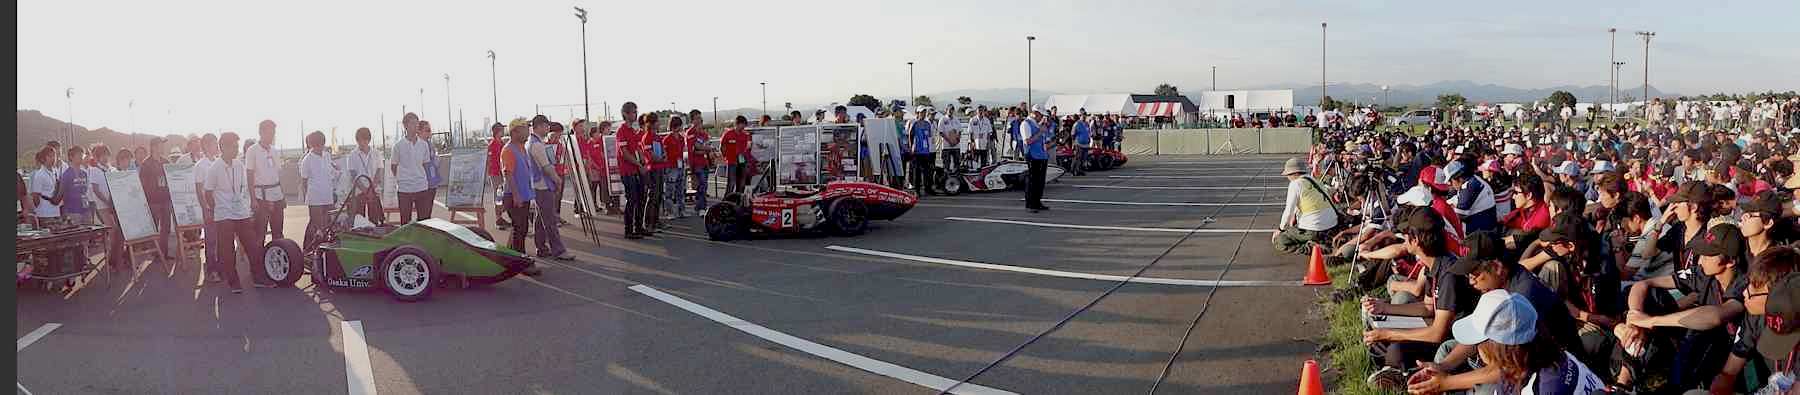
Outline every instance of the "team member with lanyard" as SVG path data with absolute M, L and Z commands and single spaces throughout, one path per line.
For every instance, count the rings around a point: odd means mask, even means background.
M 695 212 L 704 215 L 707 207 L 708 186 L 714 166 L 712 157 L 716 150 L 709 143 L 710 138 L 700 121 L 702 117 L 702 113 L 696 109 L 687 114 L 692 121 L 684 136 L 687 150 L 687 162 L 695 192 Z
M 278 239 L 284 237 L 283 226 L 284 210 L 286 206 L 285 195 L 282 188 L 277 157 L 272 145 L 275 137 L 276 123 L 271 120 L 263 120 L 259 125 L 258 142 L 245 150 L 245 164 L 248 172 L 247 181 L 250 186 L 251 205 L 257 243 L 266 242 L 265 235 Z
M 545 142 L 543 138 L 551 132 L 550 123 L 542 114 L 533 119 L 532 133 L 526 145 L 527 160 L 531 162 L 532 181 L 530 185 L 535 206 L 534 221 L 536 235 L 534 241 L 540 258 L 554 258 L 560 260 L 571 260 L 575 257 L 564 246 L 559 228 L 561 219 L 557 214 L 561 205 L 557 192 L 564 185 L 560 185 L 561 179 L 554 174 L 555 170 L 551 157 L 557 153 L 555 147 Z
M 643 114 L 641 145 L 645 159 L 646 175 L 644 182 L 647 193 L 645 197 L 644 225 L 646 230 L 653 234 L 661 231 L 662 196 L 664 172 L 667 165 L 663 162 L 666 152 L 661 143 L 661 137 L 658 132 L 659 128 L 658 117 L 656 113 Z
M 222 231 L 216 225 L 213 203 L 206 199 L 199 199 L 198 203 L 202 212 L 203 244 L 204 250 L 203 259 L 209 282 L 216 283 L 222 282 L 218 269 L 218 244 L 222 238 L 218 236 Z M 212 167 L 220 163 L 217 136 L 207 133 L 198 140 L 202 159 L 197 160 L 192 172 L 195 182 L 194 186 L 197 197 L 204 197 L 206 192 L 205 184 Z
M 933 127 L 943 142 L 942 149 L 945 171 L 951 174 L 961 173 L 962 155 L 961 147 L 963 140 L 960 121 L 956 121 L 954 107 L 950 105 L 945 113 L 943 120 Z
M 726 163 L 726 195 L 742 192 L 747 181 L 746 177 L 747 155 L 749 151 L 750 136 L 746 129 L 748 125 L 748 119 L 740 115 L 735 118 L 733 126 L 722 135 L 720 143 Z
M 638 118 L 637 105 L 633 102 L 625 102 L 621 108 L 622 122 L 616 135 L 619 172 L 625 191 L 624 236 L 628 239 L 638 239 L 651 234 L 644 221 L 646 191 L 642 169 L 645 165 L 643 157 L 643 133 L 633 126 Z M 744 121 L 740 115 L 739 124 L 741 129 Z
M 687 136 L 683 118 L 677 114 L 671 114 L 669 131 L 660 137 L 665 156 L 663 161 L 665 169 L 665 177 L 663 186 L 664 194 L 664 211 L 668 213 L 668 219 L 686 218 L 685 196 L 687 187 L 686 182 L 686 140 Z
M 906 127 L 913 154 L 911 177 L 914 191 L 919 198 L 923 198 L 929 190 L 931 169 L 935 160 L 932 147 L 932 122 L 927 112 L 921 110 L 914 113 L 915 119 L 908 123 Z
M 1049 158 L 1045 145 L 1052 135 L 1051 131 L 1042 124 L 1043 113 L 1034 111 L 1032 119 L 1020 122 L 1020 132 L 1028 136 L 1023 142 L 1028 160 L 1028 181 L 1026 195 L 1026 208 L 1034 213 L 1051 209 L 1042 203 L 1043 192 Z
M 222 276 L 234 295 L 242 293 L 235 256 L 241 248 L 246 257 L 261 257 L 263 244 L 260 238 L 261 232 L 252 216 L 249 176 L 245 161 L 238 158 L 239 138 L 234 132 L 226 132 L 219 137 L 220 160 L 210 168 L 205 178 L 205 193 L 202 198 L 205 205 L 213 207 L 219 250 L 216 257 L 214 270 Z M 267 281 L 264 265 L 251 263 L 253 284 L 259 288 L 273 287 L 273 283 Z
M 990 163 L 989 151 L 994 144 L 993 140 L 994 136 L 993 120 L 989 111 L 985 106 L 978 106 L 975 115 L 970 121 L 970 147 L 980 167 L 985 167 Z

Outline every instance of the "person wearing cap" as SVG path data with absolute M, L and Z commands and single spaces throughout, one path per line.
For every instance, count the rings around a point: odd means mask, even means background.
M 1338 227 L 1337 209 L 1334 202 L 1330 201 L 1329 194 L 1322 184 L 1308 175 L 1300 158 L 1290 158 L 1284 163 L 1283 174 L 1289 181 L 1282 217 L 1270 240 L 1278 250 L 1290 254 L 1305 254 L 1310 243 L 1322 243 L 1330 238 L 1329 231 Z
M 1452 375 L 1440 365 L 1429 366 L 1414 374 L 1406 388 L 1413 393 L 1433 393 L 1457 390 L 1474 389 L 1479 393 L 1590 394 L 1607 392 L 1605 382 L 1565 347 L 1541 333 L 1544 312 L 1533 305 L 1526 297 L 1503 290 L 1495 290 L 1482 294 L 1471 315 L 1455 321 L 1452 330 L 1455 340 L 1477 350 L 1484 367 L 1472 372 Z
M 1023 141 L 1028 167 L 1028 173 L 1026 189 L 1026 208 L 1034 212 L 1050 209 L 1041 202 L 1045 185 L 1047 168 L 1050 157 L 1045 147 L 1052 134 L 1052 130 L 1043 123 L 1044 113 L 1034 111 L 1031 118 L 1020 123 L 1020 132 L 1026 137 Z
M 151 139 L 149 143 L 149 154 L 139 165 L 139 175 L 145 198 L 148 203 L 151 215 L 158 231 L 157 243 L 165 259 L 175 259 L 176 251 L 171 247 L 174 237 L 173 206 L 165 169 L 167 162 L 165 157 L 167 152 L 164 148 L 165 138 L 159 136 Z M 278 213 L 274 218 L 281 218 Z M 280 230 L 279 225 L 274 228 Z
M 492 137 L 487 147 L 486 170 L 489 185 L 497 192 L 495 196 L 499 196 L 498 192 L 502 187 L 500 158 L 501 150 L 505 147 L 507 138 L 506 133 L 506 125 L 496 122 L 491 127 Z M 506 215 L 507 213 L 501 200 L 497 199 L 494 202 L 497 229 L 506 230 L 511 224 Z
M 1731 338 L 1725 324 L 1735 322 L 1744 313 L 1743 298 L 1746 279 L 1742 256 L 1744 243 L 1741 233 L 1732 224 L 1719 224 L 1706 232 L 1704 238 L 1692 243 L 1691 250 L 1699 257 L 1696 264 L 1680 269 L 1673 275 L 1648 279 L 1631 285 L 1627 300 L 1626 325 L 1617 325 L 1614 331 L 1631 362 L 1624 364 L 1637 369 L 1623 369 L 1617 381 L 1622 384 L 1632 383 L 1648 374 L 1664 373 L 1644 371 L 1645 367 L 1666 366 L 1671 389 L 1691 389 L 1707 383 L 1720 371 L 1730 350 Z M 1651 296 L 1651 289 L 1675 289 L 1681 296 L 1677 301 L 1659 291 L 1655 297 Z M 1649 330 L 1660 327 L 1672 327 L 1686 330 Z M 1661 352 L 1654 352 L 1656 347 L 1669 347 Z
M 1492 188 L 1488 182 L 1475 174 L 1475 169 L 1472 158 L 1465 156 L 1447 165 L 1443 171 L 1448 173 L 1448 178 L 1458 193 L 1451 203 L 1462 220 L 1465 232 L 1474 232 L 1497 229 L 1499 225 L 1496 214 L 1496 206 Z
M 1406 370 L 1416 362 L 1428 360 L 1449 336 L 1453 319 L 1473 311 L 1477 295 L 1466 278 L 1447 270 L 1457 259 L 1447 247 L 1442 220 L 1432 210 L 1411 210 L 1397 222 L 1397 228 L 1408 254 L 1418 259 L 1420 278 L 1417 297 L 1394 301 L 1407 303 L 1389 303 L 1366 296 L 1361 302 L 1364 313 L 1372 314 L 1423 317 L 1427 323 L 1425 327 L 1410 329 L 1371 329 L 1364 332 L 1363 340 L 1382 367 L 1367 379 L 1371 384 L 1392 390 L 1403 389 Z
M 1791 377 L 1795 370 L 1796 346 L 1800 344 L 1800 274 L 1796 274 L 1795 264 L 1800 261 L 1800 252 L 1789 246 L 1776 246 L 1758 255 L 1749 274 L 1744 291 L 1745 316 L 1738 325 L 1731 355 L 1712 383 L 1712 393 L 1753 393 L 1759 388 L 1740 388 L 1746 382 L 1740 378 L 1750 361 L 1758 361 L 1762 367 Z

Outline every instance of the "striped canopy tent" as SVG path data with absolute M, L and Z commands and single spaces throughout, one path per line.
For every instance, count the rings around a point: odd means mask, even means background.
M 1180 115 L 1182 112 L 1182 103 L 1176 102 L 1148 102 L 1146 103 L 1136 103 L 1136 111 L 1138 116 L 1173 117 Z

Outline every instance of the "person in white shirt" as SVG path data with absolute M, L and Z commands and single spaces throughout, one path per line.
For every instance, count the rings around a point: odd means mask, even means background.
M 429 193 L 430 186 L 425 171 L 426 164 L 433 153 L 427 138 L 421 137 L 418 132 L 418 116 L 413 113 L 407 113 L 403 118 L 404 138 L 394 145 L 389 165 L 396 182 L 398 201 L 397 207 L 401 217 L 400 223 L 412 223 L 416 214 L 419 219 L 428 218 L 432 203 Z
M 324 151 L 325 135 L 318 130 L 306 135 L 307 152 L 301 162 L 300 175 L 302 179 L 301 194 L 308 208 L 309 220 L 303 240 L 303 250 L 311 250 L 314 246 L 316 231 L 330 225 L 329 214 L 334 198 L 333 184 L 337 177 L 338 171 Z
M 989 111 L 984 105 L 977 108 L 975 116 L 970 121 L 970 133 L 969 146 L 976 159 L 981 167 L 986 167 L 990 162 L 989 151 L 994 144 L 993 123 Z
M 555 214 L 561 203 L 554 192 L 564 186 L 559 184 L 562 180 L 555 177 L 534 177 L 532 182 L 533 192 L 536 207 L 534 240 L 539 257 L 571 260 L 575 257 L 564 246 L 559 228 L 561 219 Z M 528 156 L 544 174 L 554 174 L 555 170 L 551 159 L 552 149 L 543 139 L 550 131 L 551 122 L 544 115 L 537 115 L 532 121 L 532 133 L 526 145 Z M 655 217 L 654 213 L 648 215 Z
M 114 270 L 122 270 L 126 268 L 124 264 L 127 260 L 122 234 L 118 225 L 118 220 L 112 204 L 112 198 L 105 174 L 114 170 L 109 163 L 112 158 L 108 147 L 100 143 L 91 145 L 92 163 L 84 164 L 82 168 L 86 172 L 89 185 L 87 189 L 87 200 L 95 203 L 94 215 L 102 224 L 113 228 L 107 243 L 106 255 Z
M 197 203 L 201 205 L 204 250 L 203 255 L 204 263 L 209 281 L 217 284 L 223 280 L 215 269 L 218 265 L 217 248 L 218 241 L 222 237 L 214 237 L 222 233 L 214 225 L 213 207 L 209 201 L 202 199 Z M 199 156 L 192 171 L 196 196 L 205 196 L 205 182 L 213 165 L 219 163 L 218 138 L 213 134 L 208 133 L 196 140 Z
M 1271 236 L 1271 242 L 1278 250 L 1289 254 L 1300 255 L 1306 253 L 1308 245 L 1322 242 L 1330 237 L 1327 232 L 1337 227 L 1338 221 L 1335 205 L 1329 200 L 1327 192 L 1323 189 L 1322 184 L 1309 176 L 1301 159 L 1291 158 L 1284 163 L 1283 173 L 1289 180 L 1283 213 L 1275 233 Z
M 238 135 L 227 131 L 219 139 L 221 155 L 220 160 L 208 170 L 205 183 L 206 192 L 202 200 L 212 207 L 220 248 L 214 270 L 220 273 L 235 295 L 242 292 L 235 258 L 239 248 L 243 249 L 245 257 L 250 257 L 253 282 L 257 288 L 273 287 L 260 261 L 262 254 L 261 233 L 252 217 L 250 175 L 245 162 L 237 157 Z
M 372 138 L 372 133 L 367 127 L 360 127 L 355 133 L 357 147 L 344 157 L 345 164 L 340 168 L 348 175 L 352 188 L 358 188 L 356 182 L 363 177 L 369 177 L 369 184 L 361 189 L 362 195 L 352 199 L 351 210 L 368 218 L 372 223 L 381 224 L 385 222 L 386 217 L 379 199 L 383 176 L 370 145 Z
M 55 194 L 58 178 L 55 172 L 57 159 L 56 148 L 52 146 L 45 146 L 36 154 L 35 159 L 39 166 L 37 170 L 33 171 L 29 179 L 29 189 L 30 197 L 34 202 L 30 220 L 34 221 L 38 227 L 47 228 L 60 222 L 61 217 L 60 206 L 60 201 L 56 200 Z
M 257 222 L 255 226 L 258 233 L 267 232 L 267 236 L 277 239 L 284 237 L 283 225 L 284 211 L 286 206 L 285 195 L 281 184 L 278 157 L 273 147 L 276 125 L 272 120 L 264 120 L 259 125 L 259 141 L 247 149 L 245 155 L 246 165 L 249 172 L 248 181 L 251 186 L 252 208 Z M 258 236 L 259 243 L 268 240 Z
M 942 147 L 942 158 L 945 165 L 945 171 L 951 174 L 960 173 L 962 166 L 962 148 L 963 144 L 962 125 L 956 118 L 954 106 L 948 106 L 942 121 L 934 125 L 937 134 L 943 142 Z

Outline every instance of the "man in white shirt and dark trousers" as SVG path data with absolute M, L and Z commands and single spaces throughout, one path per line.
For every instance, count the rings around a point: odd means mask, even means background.
M 210 167 L 204 181 L 205 192 L 202 200 L 214 208 L 215 229 L 219 231 L 217 243 L 220 248 L 217 254 L 214 270 L 222 276 L 234 294 L 242 293 L 236 259 L 239 247 L 243 249 L 244 255 L 252 260 L 253 283 L 260 288 L 273 287 L 273 283 L 268 281 L 264 266 L 260 264 L 262 244 L 258 225 L 252 217 L 249 174 L 244 161 L 237 158 L 238 136 L 229 131 L 219 138 L 221 160 Z
M 253 225 L 259 235 L 257 239 L 259 244 L 268 241 L 262 235 L 268 235 L 275 239 L 284 238 L 283 225 L 284 212 L 286 204 L 279 174 L 279 167 L 276 154 L 272 147 L 277 125 L 271 120 L 264 120 L 259 125 L 259 140 L 246 151 L 245 165 L 248 170 L 248 183 L 251 187 L 252 207 L 256 223 Z M 259 268 L 262 265 L 252 265 Z
M 370 178 L 368 187 L 360 190 L 364 195 L 348 198 L 352 202 L 348 208 L 354 213 L 363 214 L 371 223 L 380 224 L 385 222 L 385 213 L 380 205 L 379 192 L 383 180 L 370 145 L 372 138 L 372 133 L 367 127 L 361 127 L 354 133 L 358 147 L 345 156 L 342 171 L 347 172 L 352 188 L 357 188 L 356 180 L 362 177 Z
M 938 134 L 943 141 L 942 150 L 942 158 L 945 164 L 945 172 L 949 174 L 957 174 L 961 172 L 962 158 L 962 138 L 961 123 L 955 118 L 955 106 L 947 106 L 943 120 L 935 125 Z M 942 184 L 937 186 L 941 188 Z
M 1322 241 L 1329 237 L 1328 232 L 1337 227 L 1338 219 L 1335 205 L 1330 200 L 1321 183 L 1308 176 L 1306 168 L 1300 158 L 1290 158 L 1285 162 L 1282 174 L 1290 180 L 1287 190 L 1283 213 L 1275 233 L 1270 240 L 1278 250 L 1288 254 L 1302 255 L 1306 253 L 1308 245 Z
M 401 223 L 412 223 L 416 214 L 422 219 L 428 217 L 432 202 L 429 192 L 430 187 L 425 171 L 429 156 L 433 154 L 429 142 L 417 133 L 418 116 L 413 113 L 408 113 L 403 116 L 404 139 L 394 145 L 390 162 L 390 170 L 396 181 L 397 207 L 401 217 Z
M 975 115 L 970 121 L 970 148 L 980 167 L 986 167 L 989 163 L 989 150 L 993 145 L 993 123 L 988 110 L 985 106 L 978 106 Z
M 557 183 L 563 180 L 552 176 L 533 178 L 531 186 L 534 190 L 534 198 L 537 210 L 534 217 L 534 241 L 538 252 L 537 256 L 571 261 L 574 257 L 564 246 L 559 228 L 561 220 L 556 213 L 561 204 L 555 191 L 564 186 Z M 549 157 L 555 154 L 553 147 L 543 141 L 543 137 L 550 131 L 550 123 L 546 116 L 538 115 L 531 122 L 532 132 L 526 147 L 531 160 L 546 174 L 554 174 L 554 167 Z
M 329 213 L 334 199 L 333 187 L 338 171 L 324 152 L 325 136 L 321 131 L 314 131 L 306 136 L 307 152 L 301 162 L 301 194 L 308 209 L 308 222 L 303 244 L 303 250 L 310 251 L 315 245 L 315 233 L 320 229 L 330 225 Z

